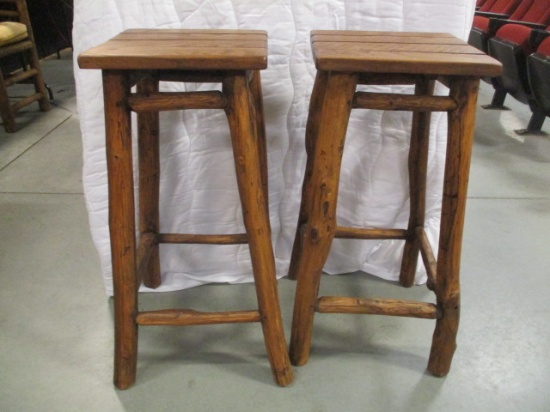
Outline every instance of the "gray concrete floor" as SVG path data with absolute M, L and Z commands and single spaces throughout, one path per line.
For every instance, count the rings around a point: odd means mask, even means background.
M 462 260 L 462 317 L 457 350 L 450 375 L 438 380 L 425 372 L 433 328 L 433 321 L 370 316 L 321 315 L 316 318 L 313 349 L 308 365 L 296 369 L 296 383 L 281 389 L 272 382 L 258 325 L 230 325 L 189 328 L 141 328 L 137 384 L 129 390 L 119 391 L 112 386 L 112 302 L 104 293 L 97 255 L 90 238 L 81 183 L 81 141 L 72 80 L 70 53 L 61 59 L 44 61 L 45 75 L 55 94 L 54 109 L 43 115 L 31 107 L 17 118 L 23 129 L 15 134 L 0 133 L 0 411 L 372 411 L 550 411 L 550 312 L 547 302 L 550 295 L 548 242 L 550 238 L 550 137 L 516 138 L 511 130 L 526 125 L 529 114 L 525 107 L 508 98 L 512 112 L 479 111 Z M 244 308 L 255 305 L 252 285 L 212 285 L 179 292 L 141 296 L 141 304 L 148 307 L 185 306 L 207 309 L 227 308 L 227 301 Z M 335 293 L 431 299 L 425 286 L 406 290 L 363 273 L 324 278 L 321 287 Z M 295 283 L 284 278 L 279 285 L 287 333 L 289 329 Z M 482 84 L 481 104 L 490 101 L 491 88 Z

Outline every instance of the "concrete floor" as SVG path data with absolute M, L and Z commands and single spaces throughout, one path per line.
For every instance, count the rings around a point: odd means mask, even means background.
M 550 295 L 548 243 L 550 239 L 550 137 L 519 139 L 510 130 L 526 125 L 529 114 L 525 107 L 509 98 L 510 112 L 479 111 L 465 231 L 462 266 L 463 307 L 458 346 L 451 372 L 445 379 L 434 378 L 425 372 L 433 328 L 433 321 L 372 316 L 321 315 L 316 318 L 313 351 L 308 365 L 295 369 L 297 379 L 289 388 L 279 388 L 272 383 L 259 325 L 230 325 L 190 328 L 141 328 L 137 385 L 126 391 L 115 390 L 112 384 L 112 302 L 104 293 L 97 255 L 90 238 L 81 183 L 81 145 L 69 56 L 44 62 L 46 77 L 56 96 L 53 110 L 43 115 L 31 107 L 18 117 L 22 131 L 8 135 L 0 130 L 0 411 L 447 411 L 550 411 L 550 312 L 547 302 Z M 243 308 L 255 305 L 252 285 L 214 285 L 179 292 L 141 296 L 143 307 L 182 306 L 215 308 L 217 302 L 242 302 Z M 425 286 L 406 290 L 363 273 L 323 278 L 322 286 L 333 294 L 353 292 L 367 296 L 385 296 L 430 299 Z M 295 283 L 284 278 L 279 285 L 287 333 L 290 322 Z M 481 104 L 490 101 L 491 88 L 482 84 Z

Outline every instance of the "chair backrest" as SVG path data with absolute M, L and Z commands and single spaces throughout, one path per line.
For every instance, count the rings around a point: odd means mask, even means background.
M 545 24 L 549 24 L 548 19 L 550 19 L 550 0 L 534 0 L 530 6 L 525 12 L 521 18 L 513 20 L 518 20 L 527 22 Z
M 480 11 L 486 12 L 490 11 L 491 6 L 497 1 L 495 0 L 485 0 L 480 6 L 479 12 Z
M 480 11 L 485 11 L 495 13 L 507 14 L 510 15 L 518 7 L 522 0 L 496 0 L 489 5 L 485 10 L 486 2 Z
M 509 19 L 511 20 L 520 21 L 526 21 L 522 19 L 530 9 L 535 1 L 536 0 L 522 0 L 520 4 L 517 7 L 510 15 Z M 542 0 L 546 2 L 548 1 L 546 0 Z

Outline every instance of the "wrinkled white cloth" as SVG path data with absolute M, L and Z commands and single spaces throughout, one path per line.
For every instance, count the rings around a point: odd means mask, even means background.
M 305 162 L 304 133 L 315 70 L 312 62 L 309 38 L 310 30 L 317 29 L 448 32 L 463 39 L 467 38 L 474 9 L 474 0 L 457 0 L 450 2 L 435 0 L 153 0 L 75 0 L 73 33 L 75 56 L 128 28 L 221 28 L 266 30 L 269 35 L 269 65 L 262 75 L 269 158 L 270 209 L 278 277 L 286 275 L 296 227 Z M 227 123 L 223 111 L 198 110 L 161 113 L 161 231 L 188 233 L 232 233 L 242 231 L 243 227 Z M 338 209 L 338 225 L 365 227 L 406 228 L 409 202 L 408 193 L 407 159 L 411 113 L 358 110 L 352 112 L 343 160 Z M 75 63 L 78 108 L 84 149 L 83 181 L 92 237 L 100 256 L 106 292 L 112 294 L 111 267 L 108 224 L 103 102 L 100 71 L 80 70 Z M 163 283 L 158 291 L 176 290 L 214 282 L 252 282 L 248 245 L 161 245 L 161 255 Z M 361 270 L 386 279 L 397 280 L 403 242 L 336 239 L 325 267 L 326 272 L 334 274 Z M 433 114 L 430 148 L 426 230 L 432 245 L 437 245 L 444 154 L 446 143 L 446 117 L 440 114 Z M 162 83 L 162 90 L 207 90 L 212 85 Z M 425 272 L 420 264 L 415 282 L 425 282 Z M 391 89 L 410 91 L 402 86 Z

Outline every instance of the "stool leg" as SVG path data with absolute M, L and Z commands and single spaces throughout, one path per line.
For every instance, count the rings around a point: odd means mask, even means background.
M 250 106 L 251 98 L 245 71 L 224 78 L 223 90 L 227 97 L 226 111 L 231 132 L 239 191 L 242 205 L 244 222 L 248 236 L 258 302 L 266 347 L 275 381 L 283 387 L 293 382 L 293 372 L 289 360 L 285 341 L 276 282 L 275 264 L 270 235 L 271 233 L 269 218 L 267 212 L 261 174 L 261 167 L 258 155 L 259 150 L 253 114 Z
M 139 227 L 141 236 L 148 233 L 158 236 L 159 230 L 159 195 L 160 173 L 159 134 L 159 112 L 142 112 L 137 114 L 138 134 L 139 166 Z M 159 245 L 156 241 L 152 246 L 147 266 L 143 274 L 143 282 L 147 287 L 155 288 L 161 285 Z M 159 83 L 158 79 L 150 77 L 140 81 L 137 86 L 137 92 L 145 94 L 159 92 Z
M 336 211 L 341 160 L 343 152 L 346 132 L 353 98 L 357 82 L 357 76 L 346 73 L 337 73 L 319 72 L 316 78 L 310 107 L 306 138 L 308 150 L 308 158 L 303 190 L 301 210 L 305 212 L 301 216 L 304 220 L 297 233 L 299 245 L 300 252 L 293 255 L 294 261 L 290 264 L 297 276 L 297 283 L 290 349 L 291 362 L 296 365 L 302 365 L 306 363 L 309 356 L 314 314 L 322 269 L 328 256 L 336 228 Z
M 104 70 L 103 79 L 106 125 L 106 146 L 109 200 L 109 224 L 111 243 L 115 313 L 115 356 L 114 383 L 120 390 L 129 387 L 135 380 L 137 356 L 137 327 L 135 320 L 137 309 L 137 295 L 136 266 L 135 217 L 132 157 L 132 146 L 130 112 L 126 103 L 130 90 L 126 76 L 116 71 Z
M 263 100 L 260 71 L 251 71 L 252 77 L 250 80 L 249 86 L 251 95 L 251 106 L 256 128 L 256 133 L 258 148 L 258 157 L 260 161 L 260 167 L 262 183 L 262 187 L 264 192 L 264 196 L 266 203 L 266 209 L 269 217 L 269 201 L 268 178 L 268 171 L 267 150 L 266 135 L 264 117 Z
M 409 176 L 410 213 L 407 234 L 408 237 L 405 243 L 404 248 L 400 274 L 400 282 L 402 286 L 409 287 L 413 286 L 419 253 L 419 240 L 416 234 L 416 228 L 424 226 L 425 217 L 426 187 L 429 140 L 430 122 L 431 112 L 426 111 L 424 112 L 414 112 L 413 117 L 408 164 Z M 428 79 L 423 79 L 417 82 L 415 90 L 415 95 L 433 95 L 435 82 Z
M 428 366 L 428 371 L 436 376 L 443 376 L 448 373 L 456 346 L 456 336 L 458 329 L 460 309 L 460 293 L 459 276 L 461 247 L 469 171 L 473 140 L 477 95 L 479 79 L 458 78 L 450 80 L 450 96 L 457 102 L 458 107 L 449 113 L 448 136 L 444 181 L 442 211 L 435 291 L 442 316 L 436 323 Z
M 299 214 L 288 274 L 288 278 L 296 280 L 300 272 L 299 267 L 299 263 L 301 262 L 303 231 L 304 224 L 306 224 L 309 218 L 309 210 L 304 200 L 307 195 L 307 189 L 309 188 L 313 164 L 313 150 L 318 131 L 321 112 L 318 108 L 321 107 L 325 92 L 327 77 L 326 72 L 317 72 L 315 81 L 315 85 L 319 84 L 319 86 L 314 86 L 310 100 L 310 108 L 306 127 L 305 146 L 307 157 L 306 168 L 302 185 L 302 200 L 300 206 Z

